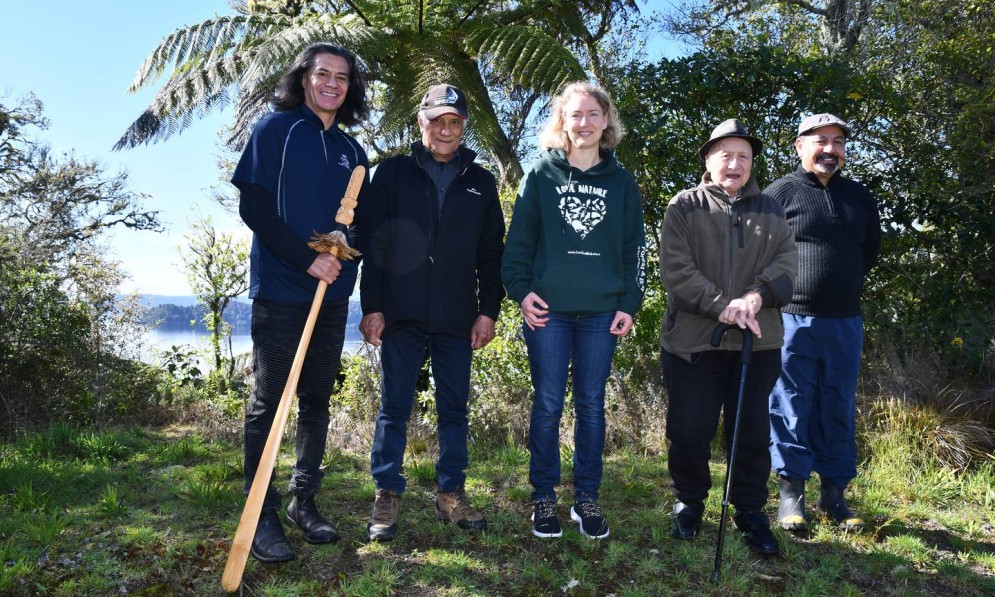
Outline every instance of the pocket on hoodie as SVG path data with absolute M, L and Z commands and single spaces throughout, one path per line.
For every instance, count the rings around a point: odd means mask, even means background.
M 553 311 L 576 312 L 598 312 L 616 309 L 618 298 L 624 293 L 624 283 L 622 273 L 610 268 L 598 265 L 582 264 L 550 264 L 535 286 L 535 293 L 545 300 Z

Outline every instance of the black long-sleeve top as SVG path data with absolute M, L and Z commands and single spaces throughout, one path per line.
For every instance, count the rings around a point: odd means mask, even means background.
M 843 318 L 861 314 L 860 302 L 865 277 L 877 261 L 881 244 L 880 220 L 874 197 L 864 185 L 836 173 L 825 187 L 816 176 L 799 167 L 796 171 L 772 183 L 764 192 L 773 197 L 783 206 L 786 218 L 794 233 L 799 257 L 799 268 L 791 303 L 782 309 L 786 312 L 801 315 Z

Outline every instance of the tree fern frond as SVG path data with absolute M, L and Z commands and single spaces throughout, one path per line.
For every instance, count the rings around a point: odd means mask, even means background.
M 218 93 L 203 99 L 197 110 L 178 115 L 169 114 L 165 115 L 156 114 L 151 107 L 142 114 L 125 132 L 113 147 L 114 151 L 162 141 L 180 132 L 192 123 L 194 116 L 200 117 L 208 112 L 216 105 L 225 105 L 229 100 L 229 95 L 225 89 Z
M 496 30 L 482 28 L 473 30 L 465 39 L 466 50 L 471 56 L 478 57 L 485 55 L 489 57 L 496 71 L 508 76 L 514 84 L 551 94 L 555 93 L 564 83 L 573 80 L 586 79 L 586 74 L 577 58 L 552 37 L 533 26 L 512 25 Z M 538 73 L 533 69 L 543 66 L 543 72 Z
M 329 42 L 353 49 L 364 44 L 364 40 L 371 35 L 361 21 L 351 14 L 346 17 L 327 14 L 309 15 L 295 19 L 291 25 L 269 36 L 259 45 L 252 61 L 247 64 L 242 77 L 243 84 L 277 70 L 285 69 L 299 52 L 309 45 L 321 42 Z
M 128 129 L 115 145 L 116 150 L 165 139 L 186 127 L 182 120 L 178 123 L 177 118 L 194 114 L 202 116 L 218 105 L 226 105 L 228 98 L 227 88 L 237 82 L 241 59 L 238 54 L 229 54 L 218 59 L 199 64 L 197 68 L 175 73 L 158 92 L 145 112 L 130 125 Z
M 242 87 L 236 107 L 234 120 L 229 136 L 226 141 L 230 148 L 239 152 L 244 146 L 252 132 L 253 127 L 260 117 L 271 110 L 270 102 L 281 73 L 274 71 L 270 76 L 252 81 L 250 85 Z
M 128 91 L 134 92 L 160 77 L 170 63 L 179 65 L 188 54 L 191 48 L 195 48 L 197 52 L 210 53 L 214 45 L 220 43 L 229 44 L 238 36 L 242 34 L 248 21 L 247 17 L 236 15 L 215 18 L 196 25 L 179 29 L 165 37 L 155 49 L 148 55 L 139 69 Z M 191 44 L 191 39 L 199 39 L 204 45 L 195 46 Z

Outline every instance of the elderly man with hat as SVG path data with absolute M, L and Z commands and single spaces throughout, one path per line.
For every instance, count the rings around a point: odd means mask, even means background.
M 842 493 L 856 474 L 855 397 L 863 340 L 863 326 L 860 303 L 865 277 L 877 260 L 881 242 L 879 216 L 873 196 L 864 185 L 842 176 L 846 144 L 852 133 L 846 122 L 831 114 L 816 114 L 801 121 L 795 145 L 801 164 L 796 171 L 772 183 L 765 191 L 783 207 L 799 252 L 799 272 L 792 299 L 781 311 L 785 331 L 781 375 L 770 396 L 771 463 L 780 480 L 779 525 L 790 531 L 805 531 L 804 486 L 812 471 L 819 473 L 821 488 L 817 509 L 846 531 L 860 531 L 864 521 L 850 510 Z
M 371 470 L 377 492 L 367 531 L 370 541 L 388 541 L 396 537 L 401 498 L 407 484 L 402 472 L 407 423 L 412 410 L 419 374 L 427 355 L 430 360 L 435 387 L 439 445 L 436 517 L 468 530 L 486 529 L 486 518 L 472 506 L 464 490 L 467 464 L 468 405 L 472 351 L 484 347 L 494 336 L 494 328 L 504 294 L 500 273 L 505 228 L 494 176 L 475 162 L 476 154 L 461 144 L 469 114 L 464 93 L 454 86 L 443 84 L 429 88 L 416 115 L 422 140 L 412 144 L 410 154 L 390 157 L 378 165 L 364 204 L 364 261 L 360 284 L 363 315 L 360 327 L 366 341 L 381 348 L 382 392 L 371 454 Z
M 794 241 L 779 204 L 761 191 L 750 170 L 763 145 L 738 120 L 732 119 L 720 123 L 698 151 L 707 168 L 699 185 L 676 195 L 668 204 L 661 237 L 660 274 L 667 293 L 667 308 L 661 332 L 661 361 L 669 397 L 667 417 L 668 465 L 675 499 L 672 533 L 675 538 L 691 541 L 699 531 L 711 480 L 709 469 L 710 447 L 722 411 L 727 449 L 731 444 L 738 397 L 742 336 L 728 333 L 717 350 L 709 342 L 713 331 L 719 323 L 735 324 L 755 335 L 754 350 L 744 386 L 739 439 L 729 500 L 735 508 L 734 522 L 750 548 L 761 554 L 778 555 L 779 545 L 762 510 L 768 498 L 767 482 L 769 469 L 767 398 L 779 374 L 782 330 L 778 309 L 790 301 L 798 261 Z

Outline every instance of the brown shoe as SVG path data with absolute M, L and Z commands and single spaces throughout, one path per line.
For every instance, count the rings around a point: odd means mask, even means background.
M 397 523 L 402 495 L 386 489 L 377 489 L 373 511 L 368 523 L 368 537 L 370 541 L 385 542 L 395 539 L 397 532 Z
M 460 487 L 455 492 L 442 492 L 438 493 L 436 505 L 436 519 L 456 523 L 459 528 L 470 530 L 486 530 L 486 521 L 483 515 L 472 507 L 466 495 L 464 488 Z

